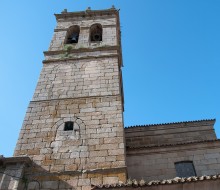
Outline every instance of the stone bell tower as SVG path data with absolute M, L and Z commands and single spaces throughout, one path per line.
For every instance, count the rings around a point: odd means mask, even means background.
M 45 58 L 40 76 L 33 98 L 28 107 L 27 111 L 16 147 L 14 156 L 28 156 L 33 160 L 33 164 L 26 170 L 24 175 L 28 179 L 33 179 L 38 181 L 43 189 L 90 189 L 92 184 L 103 184 L 116 183 L 126 180 L 125 147 L 124 140 L 123 115 L 123 101 L 122 78 L 121 69 L 122 63 L 119 13 L 114 7 L 110 9 L 94 11 L 89 8 L 85 11 L 79 12 L 68 12 L 65 10 L 60 14 L 56 14 L 57 25 L 48 51 L 44 52 Z M 34 186 L 34 182 L 30 185 Z

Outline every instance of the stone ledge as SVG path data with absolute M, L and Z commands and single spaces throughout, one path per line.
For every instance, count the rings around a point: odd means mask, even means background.
M 30 158 L 25 156 L 26 157 L 16 157 L 0 158 L 0 165 L 4 165 L 3 166 L 12 164 L 23 163 L 29 166 L 31 165 L 32 161 Z
M 99 51 L 114 50 L 120 50 L 120 47 L 118 46 L 99 46 L 101 47 L 87 48 L 80 48 L 72 49 L 68 52 L 71 53 L 81 53 L 88 52 Z M 66 50 L 59 50 L 57 51 L 45 51 L 43 52 L 45 56 L 52 55 L 54 55 L 61 54 L 66 52 Z M 65 45 L 70 45 L 71 47 L 71 44 L 67 44 Z
M 73 58 L 56 59 L 46 60 L 43 61 L 43 64 L 53 63 L 56 62 L 64 61 L 75 60 L 73 61 L 78 60 L 93 59 L 98 59 L 102 58 L 100 59 L 107 58 L 117 57 L 117 58 L 120 56 L 116 55 L 112 54 L 114 55 L 97 56 L 89 56 L 85 57 Z
M 72 176 L 76 175 L 89 174 L 101 174 L 105 173 L 103 174 L 109 173 L 113 174 L 116 173 L 123 172 L 128 169 L 127 168 L 125 165 L 124 167 L 114 168 L 104 168 L 89 170 L 83 170 L 71 171 L 55 172 L 51 173 L 53 172 L 41 172 L 43 173 L 39 172 L 34 174 L 32 173 L 30 173 L 34 175 L 32 176 L 52 176 L 69 175 L 74 175 Z
M 39 100 L 34 100 L 30 101 L 30 103 L 45 102 L 55 101 L 66 100 L 77 100 L 84 99 L 101 98 L 106 97 L 104 98 L 109 97 L 121 97 L 121 95 L 119 94 L 115 94 L 117 95 L 110 95 L 96 96 L 86 96 L 82 97 L 70 98 L 63 98 L 53 99 Z

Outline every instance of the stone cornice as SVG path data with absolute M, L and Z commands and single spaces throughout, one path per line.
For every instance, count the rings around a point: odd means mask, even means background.
M 116 8 L 110 8 L 112 9 L 100 10 L 88 10 L 77 12 L 64 12 L 61 14 L 55 14 L 55 16 L 57 20 L 66 18 L 79 17 L 86 17 L 106 15 L 118 15 L 118 10 L 114 9 Z
M 75 100 L 84 99 L 91 98 L 89 99 L 93 98 L 97 98 L 108 97 L 106 98 L 113 97 L 121 97 L 121 95 L 119 94 L 115 94 L 117 95 L 109 95 L 95 96 L 86 96 L 82 97 L 68 98 L 51 99 L 43 100 L 34 100 L 30 101 L 30 103 L 45 102 L 55 101 L 66 100 Z
M 118 57 L 116 58 L 120 57 L 116 54 L 112 54 L 112 55 L 96 56 L 79 57 L 77 58 L 71 58 L 55 59 L 45 60 L 44 59 L 43 64 L 54 63 L 62 61 L 66 62 L 64 61 L 72 61 L 70 60 L 75 61 L 79 60 L 92 59 L 98 59 L 109 58 Z
M 118 46 L 99 46 L 101 47 L 87 48 L 78 48 L 74 49 L 74 48 L 69 51 L 69 53 L 79 53 L 90 52 L 99 51 L 114 50 L 120 50 L 120 47 Z M 43 52 L 45 56 L 55 55 L 64 53 L 67 51 L 65 50 L 60 50 L 56 51 L 45 51 Z

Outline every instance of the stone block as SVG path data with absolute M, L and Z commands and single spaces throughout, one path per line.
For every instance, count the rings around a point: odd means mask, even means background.
M 121 155 L 125 153 L 124 150 L 125 149 L 119 149 L 113 150 L 115 149 L 111 150 L 108 150 L 108 153 L 110 156 L 115 155 Z
M 112 138 L 104 138 L 104 143 L 107 144 L 113 144 L 117 143 L 118 144 L 123 142 L 123 138 L 119 137 L 116 137 Z
M 70 158 L 79 158 L 79 152 L 72 152 L 70 156 Z
M 103 150 L 99 151 L 90 151 L 89 156 L 92 157 L 107 157 L 108 155 L 108 154 L 107 150 Z
M 103 184 L 117 184 L 119 181 L 118 177 L 104 177 L 103 180 Z
M 78 186 L 90 186 L 91 182 L 90 184 L 90 179 L 79 179 L 78 182 Z

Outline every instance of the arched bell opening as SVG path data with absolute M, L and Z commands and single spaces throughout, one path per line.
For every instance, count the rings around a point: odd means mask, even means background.
M 67 32 L 66 44 L 74 44 L 78 43 L 79 35 L 80 31 L 80 27 L 76 25 L 75 26 L 71 26 Z
M 102 41 L 102 28 L 101 24 L 93 24 L 90 28 L 90 41 L 93 42 L 98 42 Z

